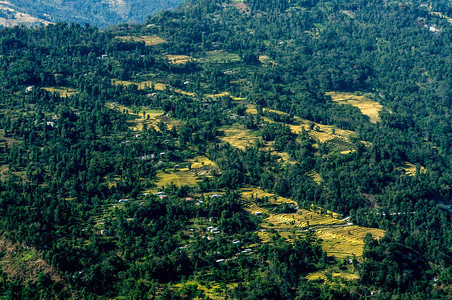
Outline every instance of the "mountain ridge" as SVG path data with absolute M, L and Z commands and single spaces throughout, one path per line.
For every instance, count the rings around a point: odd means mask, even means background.
M 163 10 L 172 9 L 181 4 L 184 0 L 172 0 L 168 1 L 160 0 L 149 1 L 139 0 L 84 0 L 77 2 L 68 2 L 53 0 L 47 1 L 39 0 L 35 1 L 23 0 L 10 0 L 0 2 L 0 26 L 5 27 L 24 24 L 25 25 L 43 25 L 61 21 L 79 23 L 89 23 L 94 26 L 105 27 L 122 23 L 140 23 L 145 21 L 148 16 L 152 16 Z

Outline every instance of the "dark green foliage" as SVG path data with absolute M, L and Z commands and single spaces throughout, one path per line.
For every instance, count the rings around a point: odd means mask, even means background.
M 2 170 L 0 181 L 0 230 L 5 238 L 35 249 L 63 279 L 61 285 L 44 273 L 27 283 L 2 272 L 0 291 L 6 298 L 99 297 L 171 298 L 204 296 L 193 283 L 176 289 L 175 283 L 193 281 L 208 283 L 238 283 L 237 287 L 223 295 L 247 299 L 331 299 L 368 297 L 373 292 L 379 298 L 447 298 L 451 292 L 451 215 L 444 205 L 452 199 L 450 158 L 451 153 L 450 52 L 450 25 L 414 3 L 405 5 L 378 1 L 245 1 L 246 8 L 229 1 L 191 1 L 177 10 L 149 18 L 146 25 L 119 25 L 103 32 L 92 26 L 61 23 L 33 29 L 21 27 L 3 29 L 0 33 L 0 159 Z M 327 258 L 310 234 L 291 243 L 277 237 L 267 244 L 261 244 L 256 232 L 262 219 L 244 212 L 237 189 L 249 184 L 295 200 L 302 209 L 314 204 L 350 217 L 354 224 L 385 229 L 388 235 L 379 241 L 366 237 L 363 262 L 357 266 L 361 279 L 342 288 L 305 281 L 305 274 L 330 266 Z M 220 167 L 194 187 L 169 185 L 163 189 L 166 198 L 142 193 L 154 187 L 157 172 L 173 169 L 199 155 L 206 155 Z M 355 107 L 333 103 L 325 91 L 360 91 L 373 92 L 375 99 L 385 106 L 379 123 L 373 124 Z M 274 142 L 274 149 L 290 154 L 290 164 L 263 150 L 262 141 L 241 150 L 220 141 L 219 136 L 223 126 L 252 129 L 266 142 Z M 321 144 L 306 131 L 295 134 L 287 124 L 299 124 L 295 117 L 356 132 L 350 140 L 334 139 Z M 155 129 L 151 125 L 138 135 L 126 127 L 142 106 L 165 111 Z M 121 41 L 116 35 L 155 35 L 163 36 L 169 43 L 147 47 L 143 42 Z M 152 85 L 142 90 L 133 85 L 113 86 L 112 79 L 162 82 L 168 87 L 160 92 Z M 63 97 L 40 88 L 48 86 L 63 86 L 77 89 L 77 94 Z M 183 54 L 196 58 L 185 64 L 172 64 L 164 54 Z M 275 213 L 293 213 L 294 206 L 284 205 L 273 207 L 264 199 L 259 203 Z M 241 57 L 232 62 L 202 62 L 209 55 L 232 55 Z M 127 106 L 129 112 L 120 113 L 105 105 L 112 102 Z M 418 167 L 413 177 L 402 171 L 407 161 Z M 255 104 L 259 114 L 247 115 L 246 104 Z M 166 124 L 169 117 L 184 122 L 172 129 Z M 232 97 L 207 97 L 203 96 L 228 91 Z M 434 7 L 447 14 L 447 4 L 439 1 Z M 261 64 L 259 55 L 265 55 L 275 63 Z M 312 180 L 313 172 L 321 176 L 319 184 Z M 218 228 L 217 234 L 207 230 L 209 224 Z M 442 29 L 438 33 L 429 30 L 430 24 Z M 251 252 L 241 252 L 249 245 L 254 245 Z M 263 116 L 274 121 L 262 123 Z M 310 133 L 318 130 L 312 122 Z

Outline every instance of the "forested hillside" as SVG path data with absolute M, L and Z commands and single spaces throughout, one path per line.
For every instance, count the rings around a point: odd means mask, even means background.
M 89 0 L 67 1 L 48 0 L 44 1 L 40 0 L 36 1 L 24 0 L 10 0 L 4 1 L 0 4 L 0 25 L 8 26 L 10 24 L 18 25 L 22 24 L 26 25 L 35 24 L 33 25 L 45 24 L 48 22 L 56 22 L 61 21 L 78 23 L 82 24 L 89 23 L 93 26 L 106 27 L 110 25 L 116 25 L 120 23 L 141 23 L 145 21 L 148 16 L 153 16 L 161 11 L 174 8 L 183 2 L 183 0 L 153 0 L 149 1 L 137 0 Z M 23 14 L 28 14 L 29 18 L 23 18 Z
M 103 31 L 94 26 L 60 22 L 39 28 L 12 27 L 0 30 L 0 294 L 6 298 L 149 298 L 164 299 L 197 298 L 220 299 L 449 299 L 452 295 L 452 252 L 451 199 L 452 170 L 451 17 L 449 2 L 439 0 L 436 4 L 371 1 L 311 1 L 267 0 L 227 1 L 189 0 L 176 10 L 163 12 L 139 25 L 119 25 Z

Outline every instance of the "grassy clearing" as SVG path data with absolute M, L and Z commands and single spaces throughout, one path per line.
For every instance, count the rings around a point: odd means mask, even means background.
M 3 147 L 6 142 L 7 147 L 9 148 L 13 146 L 14 144 L 18 144 L 22 141 L 13 138 L 7 137 L 3 136 L 5 135 L 0 135 L 0 147 Z
M 61 96 L 59 97 L 68 97 L 73 95 L 77 93 L 77 90 L 71 88 L 63 87 L 43 87 L 42 89 L 46 90 L 52 93 L 57 93 Z
M 163 44 L 167 43 L 167 41 L 158 36 L 154 35 L 150 36 L 117 36 L 115 37 L 123 41 L 127 41 L 144 42 L 146 46 L 152 46 L 156 45 Z
M 360 110 L 362 114 L 368 116 L 371 123 L 376 123 L 380 121 L 379 113 L 383 107 L 382 105 L 375 101 L 370 99 L 364 95 L 361 95 L 357 93 L 333 92 L 328 92 L 327 95 L 331 96 L 333 101 L 342 104 L 347 104 L 356 107 Z
M 5 238 L 1 237 L 0 240 L 0 251 L 1 255 L 0 266 L 1 270 L 7 274 L 10 279 L 15 279 L 24 282 L 30 281 L 35 282 L 41 272 L 47 275 L 55 282 L 62 282 L 61 278 L 57 273 L 57 271 L 41 258 L 38 252 L 34 248 L 13 243 Z
M 236 54 L 235 53 L 231 53 L 221 50 L 216 50 L 212 51 L 208 51 L 204 57 L 200 58 L 200 61 L 204 63 L 220 63 L 218 64 L 231 63 L 238 62 L 240 61 L 240 57 Z

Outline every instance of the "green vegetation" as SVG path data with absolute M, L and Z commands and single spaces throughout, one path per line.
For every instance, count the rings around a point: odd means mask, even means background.
M 175 11 L 162 13 L 142 25 L 113 27 L 107 30 L 73 24 L 59 23 L 40 28 L 10 27 L 0 32 L 0 296 L 6 298 L 95 298 L 176 299 L 180 298 L 291 299 L 354 299 L 374 296 L 378 299 L 450 299 L 451 286 L 451 210 L 451 152 L 452 146 L 449 59 L 451 55 L 451 23 L 431 10 L 448 15 L 444 0 L 431 9 L 414 3 L 299 1 L 221 1 L 191 0 Z

